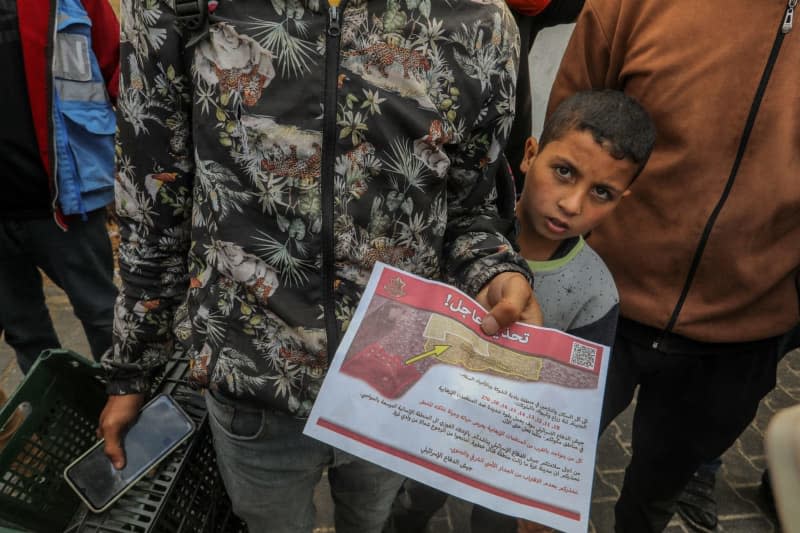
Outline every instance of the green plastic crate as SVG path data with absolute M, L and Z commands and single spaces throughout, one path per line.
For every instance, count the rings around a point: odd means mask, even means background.
M 67 485 L 62 476 L 64 468 L 96 441 L 95 429 L 106 398 L 101 368 L 73 352 L 64 350 L 51 350 L 42 353 L 23 381 L 0 411 L 0 428 L 8 421 L 18 406 L 23 405 L 28 414 L 19 428 L 0 453 L 0 525 L 38 532 L 63 531 L 80 506 L 80 500 Z

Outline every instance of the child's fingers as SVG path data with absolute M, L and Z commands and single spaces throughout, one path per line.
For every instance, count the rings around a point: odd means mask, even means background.
M 531 323 L 541 323 L 541 312 L 526 278 L 519 273 L 507 272 L 494 277 L 479 295 L 478 300 L 489 309 L 489 314 L 485 317 L 481 326 L 484 333 L 488 335 L 494 335 L 501 329 L 521 320 Z
M 518 321 L 537 326 L 543 326 L 543 313 L 536 299 L 532 296 Z

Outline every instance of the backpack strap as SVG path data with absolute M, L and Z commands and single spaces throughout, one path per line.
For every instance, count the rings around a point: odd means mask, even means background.
M 209 11 L 208 0 L 164 0 L 166 4 L 170 7 L 176 16 L 178 24 L 190 31 L 196 31 L 200 29 L 207 23 L 208 11 Z

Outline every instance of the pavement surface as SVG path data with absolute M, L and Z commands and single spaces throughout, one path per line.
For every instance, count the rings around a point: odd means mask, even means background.
M 762 472 L 766 464 L 763 446 L 764 432 L 773 414 L 778 410 L 800 403 L 800 349 L 786 356 L 779 367 L 777 387 L 762 402 L 755 420 L 723 457 L 724 463 L 717 480 L 716 495 L 719 507 L 720 526 L 717 531 L 744 533 L 763 533 L 780 532 L 775 514 L 764 501 L 759 489 Z M 600 533 L 613 532 L 613 506 L 618 496 L 626 465 L 630 457 L 630 435 L 632 409 L 628 409 L 603 433 L 598 446 L 598 463 L 596 467 L 591 515 L 590 531 Z M 52 317 L 63 346 L 82 354 L 89 354 L 88 346 L 79 321 L 75 318 L 68 300 L 62 291 L 49 282 L 45 286 L 45 292 Z M 429 525 L 429 533 L 469 533 L 469 504 L 452 497 Z M 13 391 L 22 378 L 11 350 L 4 342 L 0 342 L 0 387 L 8 393 Z M 318 511 L 316 533 L 333 533 L 333 506 L 329 496 L 327 478 L 322 479 L 315 496 Z M 667 530 L 668 533 L 692 532 L 679 518 L 674 518 Z

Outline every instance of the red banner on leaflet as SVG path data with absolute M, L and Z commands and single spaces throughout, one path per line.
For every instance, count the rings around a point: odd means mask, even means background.
M 479 327 L 487 313 L 476 301 L 456 291 L 453 287 L 444 284 L 429 281 L 425 282 L 395 270 L 385 269 L 374 292 L 378 295 L 415 308 L 445 316 L 457 320 L 479 336 L 489 339 L 494 343 L 515 351 L 547 358 L 578 369 L 598 375 L 602 365 L 602 347 L 588 341 L 567 336 L 558 332 L 517 323 L 492 337 L 486 336 Z

